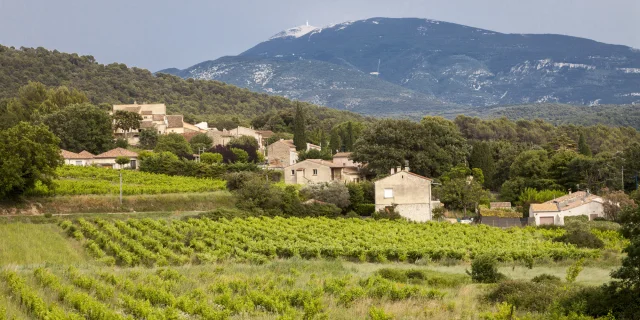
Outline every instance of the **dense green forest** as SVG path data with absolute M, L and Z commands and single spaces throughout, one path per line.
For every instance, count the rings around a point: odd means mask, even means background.
M 231 128 L 240 124 L 249 125 L 251 119 L 259 115 L 272 114 L 293 110 L 296 102 L 282 97 L 256 93 L 217 81 L 184 79 L 175 76 L 164 74 L 155 75 L 147 70 L 116 63 L 105 65 L 99 63 L 91 56 L 63 53 L 56 50 L 51 51 L 44 48 L 23 48 L 17 49 L 0 45 L 0 65 L 4 71 L 0 75 L 0 100 L 12 98 L 18 95 L 19 88 L 25 85 L 30 81 L 39 82 L 49 87 L 64 86 L 84 92 L 91 103 L 107 108 L 107 104 L 142 102 L 151 103 L 166 103 L 169 113 L 183 114 L 188 122 L 208 121 L 212 127 Z M 301 102 L 310 115 L 308 119 L 310 125 L 328 130 L 338 123 L 351 120 L 366 121 L 365 117 L 350 112 L 321 107 Z

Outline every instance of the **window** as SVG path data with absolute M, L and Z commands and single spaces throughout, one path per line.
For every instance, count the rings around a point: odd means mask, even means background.
M 291 170 L 291 175 L 295 175 L 295 170 Z
M 384 189 L 384 196 L 385 200 L 387 198 L 393 198 L 393 189 Z
M 77 161 L 75 162 L 77 166 L 81 166 L 82 165 L 82 161 Z
M 316 176 L 318 175 L 318 169 L 313 169 L 313 175 Z

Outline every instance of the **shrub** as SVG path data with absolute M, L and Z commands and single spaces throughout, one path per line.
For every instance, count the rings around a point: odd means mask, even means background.
M 360 216 L 371 216 L 375 211 L 375 204 L 360 204 L 354 207 L 356 213 Z
M 554 241 L 558 242 L 562 242 L 572 244 L 580 248 L 588 248 L 599 249 L 604 248 L 605 245 L 603 241 L 593 234 L 590 230 L 589 224 L 586 222 L 577 219 L 572 221 L 570 220 L 566 225 L 567 230 L 565 234 L 554 239 Z
M 200 161 L 207 164 L 217 164 L 222 163 L 223 159 L 222 155 L 218 153 L 205 152 L 200 155 Z
M 573 283 L 581 272 L 583 270 L 584 258 L 581 258 L 569 267 L 566 272 L 566 281 L 569 283 Z
M 329 183 L 321 183 L 311 184 L 306 186 L 300 190 L 300 195 L 306 199 L 313 199 L 324 202 L 333 204 L 343 210 L 349 207 L 350 203 L 349 198 L 349 191 L 345 185 L 345 184 L 337 182 L 333 182 Z
M 368 319 L 373 320 L 389 320 L 393 319 L 393 316 L 389 314 L 385 313 L 383 309 L 375 307 L 372 306 L 369 310 L 368 317 Z
M 125 149 L 129 147 L 129 144 L 127 140 L 126 139 L 122 139 L 118 138 L 120 139 L 116 139 L 115 146 L 118 148 L 123 148 Z
M 551 282 L 552 283 L 560 283 L 561 281 L 562 280 L 558 277 L 553 275 L 547 274 L 541 274 L 531 279 L 532 282 L 537 283 Z
M 227 181 L 227 189 L 231 191 L 235 190 L 240 189 L 248 182 L 253 179 L 257 177 L 257 175 L 253 173 L 249 172 L 233 172 L 226 175 L 225 178 Z
M 556 283 L 548 282 L 531 282 L 519 280 L 507 280 L 499 283 L 496 287 L 491 290 L 487 296 L 488 300 L 495 302 L 505 302 L 514 306 L 519 309 L 536 312 L 543 312 L 547 311 L 548 307 L 554 303 L 560 294 L 560 287 Z
M 332 204 L 323 204 L 314 203 L 310 204 L 304 204 L 301 209 L 302 211 L 295 214 L 295 216 L 299 216 L 320 217 L 322 216 L 327 217 L 335 217 L 339 216 L 342 210 L 336 206 Z
M 255 216 L 252 213 L 234 208 L 218 208 L 218 209 L 211 211 L 199 214 L 195 216 L 187 216 L 183 217 L 183 220 L 187 220 L 193 218 L 205 218 L 213 220 L 225 219 L 244 218 Z
M 467 271 L 467 272 L 471 277 L 473 282 L 482 283 L 495 283 L 505 278 L 505 276 L 498 271 L 496 258 L 492 255 L 479 255 L 472 260 L 471 268 L 471 272 Z
M 249 158 L 249 156 L 247 152 L 245 150 L 237 148 L 231 148 L 231 152 L 235 155 L 236 159 L 235 162 L 239 162 L 244 163 L 248 162 Z
M 395 209 L 395 205 L 393 206 L 384 208 L 380 210 L 376 211 L 375 210 L 371 216 L 371 217 L 376 220 L 385 219 L 392 220 L 396 220 L 403 219 L 399 212 Z

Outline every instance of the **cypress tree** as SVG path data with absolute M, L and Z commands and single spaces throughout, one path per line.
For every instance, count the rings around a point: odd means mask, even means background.
M 331 149 L 331 154 L 335 154 L 341 147 L 342 144 L 341 139 L 337 131 L 338 130 L 332 130 L 331 133 L 330 137 L 330 141 L 329 145 Z
M 473 144 L 473 148 L 469 160 L 469 166 L 472 168 L 478 168 L 482 170 L 484 177 L 484 187 L 491 187 L 493 177 L 496 171 L 496 166 L 492 154 L 491 148 L 489 144 L 481 141 Z
M 353 145 L 354 141 L 353 140 L 353 128 L 352 123 L 350 120 L 347 125 L 347 130 L 344 143 L 345 147 L 345 151 L 353 151 Z
M 306 150 L 306 146 L 307 140 L 306 142 L 305 127 L 305 119 L 302 107 L 298 103 L 296 106 L 296 111 L 294 121 L 294 134 L 293 141 L 297 151 L 302 151 Z
M 592 152 L 591 152 L 590 148 L 586 142 L 586 140 L 583 133 L 581 132 L 579 137 L 578 146 L 578 152 L 583 155 L 588 156 L 592 156 Z

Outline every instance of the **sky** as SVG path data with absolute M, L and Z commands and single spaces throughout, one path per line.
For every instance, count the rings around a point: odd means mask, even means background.
M 206 60 L 212 60 L 222 56 L 239 54 L 282 30 L 307 23 L 319 27 L 333 23 L 376 17 L 414 17 L 434 19 L 507 33 L 554 33 L 588 38 L 603 42 L 640 48 L 640 0 L 371 0 L 213 0 L 209 1 L 189 0 L 0 0 L 0 44 L 7 46 L 44 47 L 48 49 L 94 56 L 101 63 L 117 62 L 154 71 L 170 67 L 185 68 Z

